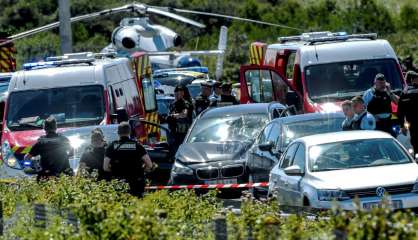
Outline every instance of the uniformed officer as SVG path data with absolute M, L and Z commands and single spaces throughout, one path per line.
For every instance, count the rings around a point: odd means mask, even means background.
M 405 136 L 407 132 L 406 121 L 409 125 L 409 129 L 411 140 L 411 145 L 413 146 L 415 154 L 418 153 L 418 113 L 416 110 L 416 106 L 418 106 L 418 74 L 414 72 L 407 72 L 410 76 L 411 84 L 405 92 L 401 94 L 398 107 L 398 116 L 400 123 L 401 131 Z
M 210 106 L 211 102 L 209 98 L 211 94 L 212 85 L 211 82 L 208 81 L 206 82 L 201 83 L 201 92 L 195 99 L 195 107 L 196 115 L 198 115 L 203 111 Z
M 218 81 L 216 81 L 213 85 L 213 93 L 210 97 L 211 102 L 221 101 L 219 100 L 221 100 L 222 88 L 222 82 Z
M 220 101 L 213 102 L 212 105 L 213 106 L 218 107 L 234 105 L 240 104 L 239 103 L 236 98 L 232 95 L 232 83 L 228 82 L 226 82 L 222 84 L 222 92 Z
M 173 154 L 175 153 L 180 145 L 183 141 L 192 122 L 191 103 L 185 99 L 184 100 L 185 87 L 181 85 L 177 85 L 175 89 L 175 100 L 170 106 L 170 110 L 169 115 L 167 119 L 171 133 L 173 137 L 172 141 L 170 144 L 172 148 Z
M 347 100 L 342 103 L 342 109 L 345 116 L 346 117 L 342 124 L 342 128 L 344 131 L 351 130 L 354 128 L 352 127 L 353 123 L 354 113 L 352 107 L 352 102 L 349 100 Z
M 36 156 L 40 156 L 40 165 L 41 169 L 38 173 L 38 180 L 43 178 L 47 178 L 51 176 L 57 176 L 62 173 L 72 174 L 72 170 L 69 163 L 69 156 L 73 154 L 73 149 L 70 144 L 70 141 L 65 136 L 56 133 L 57 128 L 57 124 L 55 118 L 51 116 L 47 118 L 44 122 L 44 128 L 46 135 L 40 137 L 37 141 L 32 147 L 29 153 L 26 154 L 24 158 L 25 160 L 29 160 Z
M 376 122 L 374 116 L 367 111 L 365 106 L 364 101 L 361 96 L 356 96 L 358 97 L 355 97 L 351 100 L 352 104 L 352 108 L 355 114 L 354 119 L 353 117 L 352 128 L 354 130 L 375 130 L 376 126 Z
M 118 129 L 119 140 L 112 142 L 106 149 L 103 167 L 104 171 L 110 172 L 113 178 L 126 181 L 129 185 L 130 189 L 129 191 L 133 196 L 142 197 L 145 189 L 145 178 L 144 171 L 151 170 L 153 165 L 149 156 L 143 146 L 135 140 L 130 138 L 131 128 L 128 122 L 123 122 L 119 124 Z
M 395 136 L 392 126 L 392 122 L 391 118 L 392 110 L 391 104 L 393 101 L 396 105 L 399 99 L 396 95 L 392 93 L 390 88 L 390 84 L 386 82 L 385 76 L 380 73 L 376 75 L 374 82 L 374 86 L 365 92 L 363 98 L 365 104 L 368 112 L 370 112 L 375 117 L 376 121 L 376 130 L 383 131 Z
M 86 148 L 81 156 L 80 160 L 80 164 L 79 171 L 82 174 L 86 173 L 91 174 L 95 171 L 97 171 L 98 176 L 96 177 L 100 180 L 107 179 L 106 174 L 103 169 L 103 163 L 105 155 L 105 150 L 107 146 L 106 142 L 104 138 L 102 130 L 99 128 L 97 128 L 92 131 L 91 136 L 91 144 Z

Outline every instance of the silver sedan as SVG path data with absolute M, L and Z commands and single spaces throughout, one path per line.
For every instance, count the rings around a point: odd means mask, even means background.
M 289 145 L 279 162 L 271 171 L 269 183 L 269 195 L 277 197 L 280 204 L 294 206 L 309 206 L 315 208 L 328 209 L 336 205 L 345 210 L 352 210 L 357 207 L 368 209 L 382 206 L 382 198 L 387 197 L 390 206 L 395 209 L 418 207 L 418 165 L 399 142 L 386 133 L 375 131 L 349 131 L 335 133 L 314 135 L 298 139 Z

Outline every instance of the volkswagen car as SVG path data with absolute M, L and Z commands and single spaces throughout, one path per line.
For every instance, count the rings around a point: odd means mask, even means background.
M 289 145 L 276 166 L 271 171 L 269 183 L 269 195 L 277 197 L 280 204 L 294 206 L 307 206 L 320 209 L 330 209 L 335 205 L 345 210 L 364 209 L 369 209 L 382 206 L 383 198 L 387 202 L 388 206 L 394 209 L 412 209 L 418 207 L 418 166 L 415 161 L 398 141 L 386 133 L 378 131 L 349 131 L 308 136 L 296 140 Z

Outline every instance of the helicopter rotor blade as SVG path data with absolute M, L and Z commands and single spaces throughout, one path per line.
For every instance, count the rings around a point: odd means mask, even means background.
M 229 19 L 243 21 L 259 24 L 277 27 L 285 28 L 299 31 L 303 31 L 304 29 L 289 26 L 285 25 L 262 21 L 245 18 L 234 16 L 226 15 L 222 14 L 205 12 L 192 10 L 173 8 L 163 8 L 168 10 L 165 11 L 177 12 L 182 13 L 186 13 L 200 15 Z
M 183 22 L 200 28 L 204 28 L 206 27 L 205 25 L 190 19 L 168 11 L 162 10 L 159 8 L 150 7 L 146 6 L 146 12 L 152 13 L 160 15 L 167 17 Z

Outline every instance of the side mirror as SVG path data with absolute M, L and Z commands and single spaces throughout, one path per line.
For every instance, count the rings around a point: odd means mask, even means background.
M 129 116 L 126 110 L 127 109 L 122 108 L 118 108 L 116 111 L 116 113 L 111 116 L 112 118 L 117 120 L 117 123 L 121 123 L 122 122 L 127 121 L 129 120 Z
M 291 176 L 303 176 L 304 173 L 302 171 L 299 166 L 295 165 L 291 166 L 290 166 L 284 169 L 285 174 Z
M 258 147 L 261 151 L 271 151 L 273 147 L 273 142 L 270 141 L 262 144 L 259 144 Z

